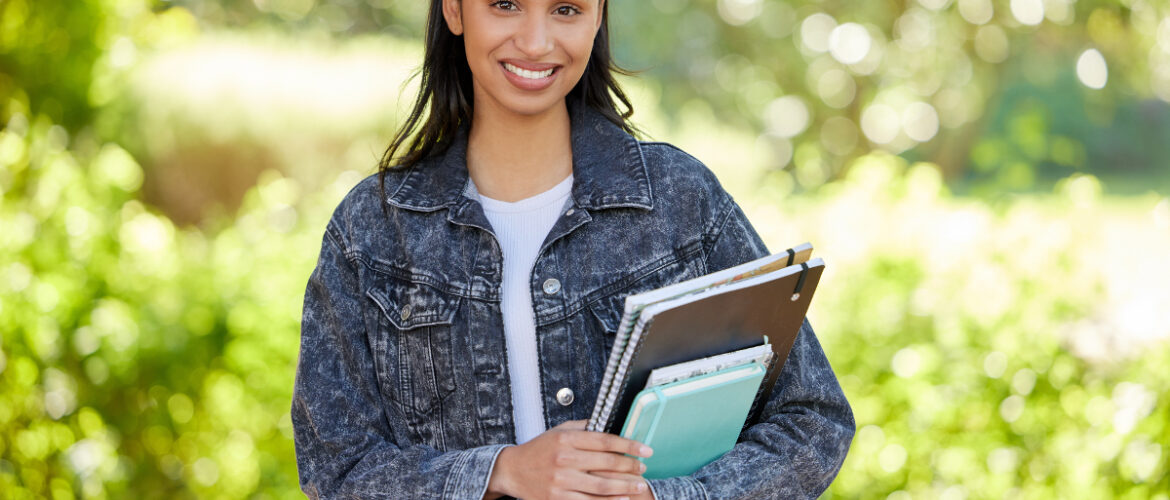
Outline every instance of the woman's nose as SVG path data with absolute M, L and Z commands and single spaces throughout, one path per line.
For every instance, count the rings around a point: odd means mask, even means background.
M 534 60 L 541 58 L 553 51 L 555 43 L 547 20 L 544 16 L 534 15 L 528 17 L 515 37 L 516 46 L 528 57 Z

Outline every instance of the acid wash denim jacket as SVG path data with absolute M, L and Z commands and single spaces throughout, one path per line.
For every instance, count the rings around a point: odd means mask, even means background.
M 445 152 L 385 176 L 386 198 L 380 198 L 377 174 L 364 179 L 345 197 L 327 224 L 318 263 L 308 282 L 304 303 L 301 344 L 291 411 L 301 487 L 310 498 L 482 499 L 498 452 L 515 441 L 500 300 L 502 253 L 479 202 L 463 195 L 468 179 L 465 161 L 467 134 L 464 128 Z M 574 180 L 570 202 L 544 242 L 530 275 L 546 426 L 589 417 L 627 296 L 727 268 L 769 254 L 743 213 L 703 163 L 668 144 L 640 142 L 585 106 L 570 106 Z M 855 427 L 852 411 L 813 331 L 805 321 L 759 423 L 746 430 L 733 450 L 689 476 L 648 481 L 657 499 L 815 498 L 829 486 L 846 456 Z

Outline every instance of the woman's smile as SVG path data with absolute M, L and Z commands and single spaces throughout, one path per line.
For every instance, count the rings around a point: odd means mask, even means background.
M 542 90 L 552 85 L 559 74 L 560 65 L 551 64 L 539 64 L 506 59 L 499 64 L 503 68 L 505 76 L 511 84 L 523 90 L 536 91 Z

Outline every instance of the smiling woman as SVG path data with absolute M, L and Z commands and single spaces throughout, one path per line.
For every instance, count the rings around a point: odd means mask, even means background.
M 749 261 L 769 253 L 741 210 L 702 163 L 670 145 L 636 140 L 627 119 L 633 111 L 612 75 L 605 0 L 432 0 L 419 96 L 409 118 L 388 147 L 378 170 L 347 194 L 326 227 L 319 260 L 307 287 L 292 413 L 302 489 L 312 498 L 434 498 L 619 499 L 816 497 L 831 483 L 847 452 L 854 428 L 852 413 L 811 327 L 805 322 L 761 418 L 728 453 L 690 476 L 645 480 L 639 460 L 653 451 L 632 440 L 584 430 L 625 297 Z
M 542 2 L 527 2 L 522 8 L 519 2 L 505 0 L 490 2 L 445 0 L 443 13 L 451 32 L 456 35 L 463 35 L 467 61 L 472 73 L 475 102 L 479 104 L 477 111 L 512 113 L 529 115 L 564 111 L 564 98 L 581 78 L 589 61 L 596 33 L 602 20 L 603 3 L 596 0 L 557 2 L 549 8 Z

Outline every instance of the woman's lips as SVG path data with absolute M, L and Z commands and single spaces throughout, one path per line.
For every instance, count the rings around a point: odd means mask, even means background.
M 509 82 L 520 89 L 532 91 L 542 90 L 550 86 L 558 76 L 560 65 L 522 63 L 507 61 L 501 61 L 500 66 Z

